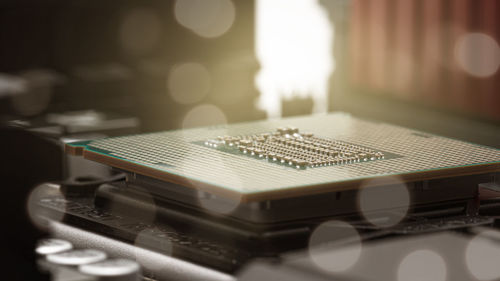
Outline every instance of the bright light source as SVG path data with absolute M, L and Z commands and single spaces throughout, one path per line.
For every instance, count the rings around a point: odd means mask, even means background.
M 296 97 L 304 98 L 310 96 L 314 102 L 313 113 L 326 112 L 328 107 L 328 88 L 330 75 L 334 68 L 334 60 L 332 56 L 333 28 L 328 19 L 327 12 L 322 8 L 317 0 L 256 0 L 256 46 L 257 56 L 261 64 L 261 70 L 256 79 L 257 86 L 261 93 L 258 103 L 258 107 L 268 112 L 268 117 L 279 117 L 281 113 L 281 100 Z

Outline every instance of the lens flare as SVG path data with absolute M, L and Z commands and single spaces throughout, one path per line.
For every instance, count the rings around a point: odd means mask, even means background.
M 172 98 L 177 102 L 181 104 L 189 104 L 201 101 L 208 93 L 211 87 L 211 81 L 210 74 L 204 66 L 198 63 L 191 63 L 184 63 L 173 67 L 173 68 L 170 72 L 167 82 L 167 87 Z
M 187 174 L 198 175 L 202 172 L 205 182 L 209 177 L 214 181 L 220 180 L 220 175 L 224 175 L 224 179 L 232 183 L 231 187 L 237 189 L 241 189 L 243 185 L 242 180 L 231 166 L 231 164 L 224 161 L 222 157 L 211 149 L 209 153 L 206 152 L 206 148 L 201 146 L 189 150 L 181 155 L 182 159 L 179 166 L 183 173 Z M 195 193 L 197 205 L 206 210 L 217 215 L 228 214 L 234 211 L 241 204 L 241 197 L 236 193 L 229 197 L 214 195 L 209 189 L 210 187 L 206 185 L 201 181 L 197 181 L 195 176 L 186 179 L 187 184 L 196 189 Z M 207 162 L 211 163 L 212 168 L 201 171 L 197 168 L 200 162 Z M 195 133 L 185 133 L 184 136 L 188 142 L 196 140 Z M 218 134 L 223 135 L 228 134 L 224 128 L 218 128 Z
M 424 280 L 443 281 L 447 280 L 447 269 L 445 261 L 441 255 L 431 250 L 417 250 L 405 256 L 399 265 L 397 272 L 397 281 L 420 281 Z
M 171 256 L 173 252 L 173 245 L 170 239 L 176 239 L 173 237 L 169 237 L 165 232 L 152 228 L 146 228 L 137 235 L 133 244 L 139 248 L 135 248 L 135 258 L 137 262 L 143 266 L 148 270 L 160 270 L 162 267 L 153 256 L 144 253 L 143 249 L 150 249 L 154 248 L 156 252 L 160 253 L 163 255 Z
M 233 2 L 230 0 L 176 0 L 174 11 L 176 20 L 183 26 L 189 29 L 199 36 L 209 38 L 219 37 L 229 30 L 233 23 L 235 18 L 235 8 Z
M 227 124 L 227 120 L 225 115 L 217 106 L 209 104 L 203 104 L 198 106 L 197 106 L 190 110 L 185 116 L 182 124 L 182 128 L 188 128 L 209 126 L 216 125 L 223 125 Z
M 500 48 L 498 43 L 495 39 L 488 35 L 483 33 L 467 33 L 460 37 L 455 46 L 455 58 L 462 69 L 470 75 L 482 78 L 490 77 L 496 73 L 500 65 Z
M 466 247 L 465 256 L 465 262 L 470 273 L 479 280 L 498 280 L 500 277 L 500 269 L 499 265 L 500 257 L 500 247 L 498 244 L 498 239 L 500 239 L 500 232 L 495 230 L 487 230 L 482 232 L 473 238 Z
M 360 258 L 362 249 L 361 244 L 361 239 L 356 229 L 347 223 L 340 221 L 328 221 L 318 226 L 311 235 L 309 241 L 309 255 L 314 264 L 323 270 L 331 273 L 345 271 L 353 267 Z
M 388 178 L 368 180 L 363 183 L 358 194 L 359 204 L 360 210 L 365 218 L 372 224 L 383 227 L 388 227 L 398 224 L 406 215 L 410 205 L 410 196 L 406 184 L 396 177 L 392 177 Z

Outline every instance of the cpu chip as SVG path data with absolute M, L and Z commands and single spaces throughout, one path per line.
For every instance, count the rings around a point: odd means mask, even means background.
M 67 144 L 67 152 L 136 174 L 178 184 L 180 188 L 193 188 L 219 196 L 246 202 L 286 198 L 346 190 L 357 189 L 365 182 L 377 178 L 394 178 L 406 182 L 494 172 L 500 171 L 500 150 L 388 124 L 363 120 L 344 113 L 333 113 L 325 115 L 317 115 L 180 130 L 108 138 Z

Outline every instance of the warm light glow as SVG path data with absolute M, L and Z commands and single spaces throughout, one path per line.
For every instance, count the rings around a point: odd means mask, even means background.
M 152 239 L 156 239 L 157 243 L 155 243 L 155 250 L 162 253 L 162 255 L 170 256 L 173 252 L 173 244 L 169 239 L 168 235 L 152 227 L 148 227 L 140 232 L 136 237 L 134 243 L 135 247 L 133 248 L 134 252 L 134 259 L 146 269 L 152 271 L 156 271 L 161 270 L 163 265 L 157 262 L 160 259 L 155 259 L 155 255 L 145 254 L 144 252 L 144 248 L 149 248 Z
M 362 251 L 361 238 L 355 228 L 348 223 L 334 220 L 335 221 L 328 221 L 321 224 L 314 230 L 310 237 L 309 244 L 309 255 L 313 263 L 322 270 L 333 273 L 345 271 L 352 268 L 357 263 L 361 256 Z
M 397 281 L 415 281 L 426 280 L 443 281 L 447 280 L 447 267 L 445 261 L 441 255 L 431 250 L 424 249 L 422 250 L 417 250 L 407 255 L 401 262 L 397 271 Z
M 500 48 L 495 39 L 488 35 L 483 33 L 466 33 L 457 42 L 455 48 L 455 59 L 464 71 L 473 76 L 484 78 L 490 77 L 496 73 L 500 66 Z
M 498 280 L 500 277 L 500 267 L 497 265 L 500 258 L 500 248 L 497 242 L 500 237 L 500 233 L 496 230 L 484 230 L 472 239 L 466 247 L 465 256 L 465 263 L 470 273 L 479 280 Z
M 262 68 L 256 79 L 256 83 L 261 93 L 258 103 L 258 107 L 268 112 L 268 117 L 279 117 L 281 113 L 281 100 L 296 97 L 302 98 L 311 96 L 314 102 L 313 112 L 327 112 L 328 90 L 329 78 L 334 68 L 334 61 L 332 57 L 333 29 L 328 19 L 327 12 L 320 6 L 319 1 L 309 0 L 257 0 L 256 5 L 256 52 Z
M 227 119 L 224 113 L 217 106 L 210 104 L 203 104 L 195 107 L 188 112 L 185 116 L 182 124 L 182 128 L 186 128 L 201 127 L 219 125 L 223 125 L 227 124 Z
M 170 72 L 167 81 L 167 87 L 172 98 L 177 102 L 181 104 L 189 104 L 201 101 L 208 93 L 211 87 L 211 81 L 210 74 L 204 66 L 198 63 L 193 63 L 189 62 L 174 66 Z
M 175 18 L 181 25 L 189 29 L 201 37 L 212 38 L 220 36 L 229 30 L 233 23 L 235 18 L 235 8 L 233 2 L 230 0 L 177 0 L 175 6 Z
M 397 224 L 406 217 L 410 204 L 410 197 L 408 189 L 405 183 L 400 179 L 396 177 L 389 177 L 391 178 L 377 179 L 371 179 L 363 182 L 358 193 L 359 205 L 360 210 L 364 217 L 371 223 L 380 227 L 389 227 Z M 385 216 L 380 214 L 379 210 L 384 210 L 387 212 Z

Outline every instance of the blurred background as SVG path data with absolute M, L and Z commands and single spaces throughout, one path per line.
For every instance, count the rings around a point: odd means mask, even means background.
M 0 8 L 0 121 L 20 126 L 62 128 L 66 132 L 79 131 L 85 125 L 100 126 L 109 131 L 130 132 L 119 128 L 134 128 L 139 131 L 153 131 L 342 110 L 361 117 L 391 122 L 447 135 L 461 135 L 450 129 L 470 131 L 500 124 L 500 21 L 500 2 L 493 0 L 295 0 L 115 0 L 111 1 L 83 0 L 1 0 Z M 498 140 L 488 140 L 489 144 L 496 144 Z
M 42 182 L 67 179 L 74 185 L 97 178 L 109 178 L 112 174 L 108 167 L 63 153 L 63 144 L 70 141 L 94 139 L 107 136 L 221 124 L 297 115 L 341 111 L 369 120 L 387 122 L 433 133 L 500 148 L 500 1 L 496 0 L 108 0 L 0 0 L 0 156 L 0 176 L 10 195 L 0 197 L 0 206 L 9 212 L 0 212 L 0 220 L 16 227 L 2 231 L 5 253 L 19 253 L 9 261 L 17 266 L 32 267 L 34 244 L 44 233 L 33 226 L 26 211 L 26 199 L 32 187 Z

